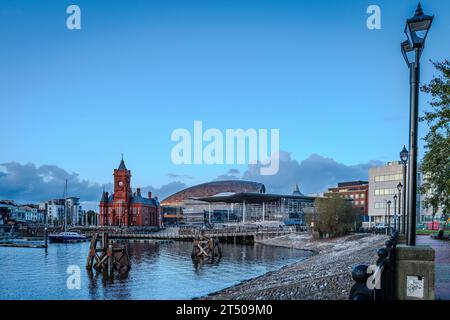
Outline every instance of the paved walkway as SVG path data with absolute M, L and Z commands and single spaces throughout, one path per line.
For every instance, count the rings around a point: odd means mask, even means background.
M 436 299 L 450 300 L 450 241 L 445 241 L 433 239 L 429 236 L 417 236 L 417 240 L 416 243 L 422 245 L 430 245 L 435 251 L 435 259 L 436 263 L 435 272 L 435 287 L 436 291 L 435 293 Z

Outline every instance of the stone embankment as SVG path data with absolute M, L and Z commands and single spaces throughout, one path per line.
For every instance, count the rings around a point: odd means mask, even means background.
M 354 266 L 360 264 L 374 264 L 377 258 L 376 251 L 383 246 L 388 237 L 382 235 L 362 234 L 350 235 L 335 239 L 313 240 L 309 234 L 291 234 L 262 241 L 266 245 L 279 246 L 311 251 L 313 255 L 306 260 L 284 267 L 279 270 L 267 273 L 257 278 L 249 280 L 237 285 L 212 294 L 203 298 L 210 299 L 264 300 L 294 299 L 305 300 L 346 300 L 353 282 L 351 275 L 351 271 Z

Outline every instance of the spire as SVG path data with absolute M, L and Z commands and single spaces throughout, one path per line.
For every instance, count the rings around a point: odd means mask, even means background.
M 298 185 L 299 184 L 296 184 L 293 192 L 293 195 L 297 196 L 301 196 L 303 195 L 300 191 Z
M 118 170 L 127 170 L 127 169 L 124 162 L 123 157 L 123 152 L 122 154 L 122 158 L 120 164 L 118 168 Z

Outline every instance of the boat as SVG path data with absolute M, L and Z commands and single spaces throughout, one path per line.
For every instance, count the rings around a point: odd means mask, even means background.
M 84 235 L 80 234 L 77 232 L 70 231 L 70 232 L 66 231 L 67 227 L 67 206 L 66 208 L 67 202 L 67 180 L 66 178 L 65 185 L 64 193 L 63 197 L 65 201 L 64 202 L 64 231 L 56 234 L 50 234 L 48 237 L 50 243 L 69 243 L 86 241 L 87 237 Z
M 86 241 L 87 239 L 88 238 L 84 235 L 80 234 L 77 232 L 61 232 L 57 234 L 51 234 L 48 236 L 50 244 L 51 243 L 66 243 L 77 242 Z

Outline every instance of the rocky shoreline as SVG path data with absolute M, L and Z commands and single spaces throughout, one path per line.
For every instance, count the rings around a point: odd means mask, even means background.
M 241 300 L 346 300 L 353 282 L 351 275 L 352 268 L 358 264 L 374 264 L 377 258 L 376 253 L 379 248 L 383 247 L 387 237 L 383 235 L 361 234 L 351 235 L 333 239 L 313 240 L 310 234 L 302 233 L 297 233 L 266 240 L 259 242 L 266 245 L 279 246 L 314 252 L 312 256 L 306 260 L 286 266 L 278 270 L 267 273 L 261 276 L 211 294 L 201 299 Z

